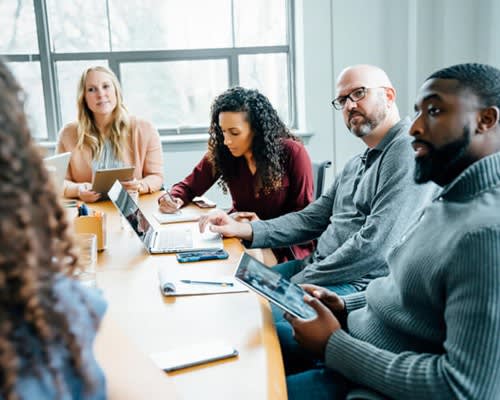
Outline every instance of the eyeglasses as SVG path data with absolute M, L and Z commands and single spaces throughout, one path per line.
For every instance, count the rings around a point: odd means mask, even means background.
M 380 87 L 376 87 L 370 88 L 364 87 L 360 87 L 353 90 L 348 94 L 344 96 L 340 96 L 333 100 L 332 104 L 335 109 L 340 110 L 344 109 L 348 98 L 353 102 L 358 102 L 364 98 L 367 94 L 368 90 L 382 88 L 386 88 L 382 86 Z

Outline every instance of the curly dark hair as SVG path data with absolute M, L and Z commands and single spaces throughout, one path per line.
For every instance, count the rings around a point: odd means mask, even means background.
M 214 166 L 214 174 L 220 177 L 219 184 L 226 194 L 229 180 L 236 178 L 235 174 L 237 159 L 233 156 L 225 145 L 222 131 L 219 125 L 219 113 L 224 112 L 245 112 L 253 134 L 252 151 L 256 166 L 256 172 L 260 185 L 260 189 L 267 193 L 277 189 L 281 186 L 281 182 L 284 171 L 283 139 L 288 138 L 299 141 L 297 137 L 291 133 L 279 117 L 276 111 L 266 96 L 255 90 L 238 87 L 233 87 L 218 96 L 214 101 L 211 108 L 211 121 L 209 131 L 209 154 L 210 160 Z
M 0 393 L 2 398 L 10 400 L 17 399 L 16 384 L 21 374 L 36 374 L 36 366 L 31 365 L 37 349 L 33 349 L 33 337 L 39 345 L 44 363 L 48 368 L 58 393 L 62 393 L 64 383 L 62 372 L 55 365 L 54 348 L 62 345 L 67 348 L 71 364 L 77 374 L 83 381 L 87 392 L 94 390 L 96 384 L 87 371 L 82 356 L 84 332 L 72 332 L 70 317 L 60 310 L 58 294 L 54 290 L 54 284 L 63 274 L 71 274 L 78 265 L 78 258 L 73 246 L 63 208 L 59 203 L 47 171 L 43 166 L 41 156 L 32 141 L 24 111 L 24 93 L 7 67 L 4 61 L 0 59 L 0 236 L 0 367 Z M 92 319 L 97 330 L 97 316 L 89 310 Z M 21 360 L 28 360 L 21 368 Z

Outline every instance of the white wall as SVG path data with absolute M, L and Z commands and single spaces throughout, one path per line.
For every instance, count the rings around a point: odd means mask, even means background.
M 440 68 L 461 62 L 484 62 L 500 67 L 500 55 L 497 36 L 500 31 L 500 2 L 495 0 L 360 0 L 353 2 L 342 0 L 295 0 L 296 48 L 296 67 L 299 129 L 312 132 L 314 136 L 306 143 L 312 159 L 331 159 L 336 167 L 327 173 L 327 184 L 332 180 L 334 171 L 338 172 L 349 158 L 358 153 L 364 148 L 363 143 L 347 131 L 340 113 L 332 109 L 330 102 L 335 96 L 335 80 L 340 71 L 347 66 L 360 63 L 368 63 L 380 66 L 387 72 L 398 92 L 398 103 L 402 115 L 412 114 L 413 103 L 417 90 L 430 73 Z M 202 156 L 206 146 L 199 144 L 165 145 L 165 174 L 167 183 L 173 183 L 185 176 Z M 209 195 L 223 205 L 229 205 L 229 199 L 222 197 L 216 188 Z
M 500 16 L 500 2 L 493 0 L 359 0 L 355 2 L 347 2 L 343 0 L 297 0 L 300 9 L 304 9 L 303 15 L 304 31 L 316 32 L 316 40 L 313 32 L 303 45 L 310 47 L 303 76 L 299 77 L 305 80 L 306 102 L 301 112 L 305 113 L 301 128 L 314 131 L 315 135 L 309 148 L 314 158 L 318 143 L 326 143 L 320 148 L 323 152 L 333 144 L 330 156 L 335 160 L 336 172 L 340 170 L 348 159 L 363 148 L 363 144 L 347 132 L 340 113 L 335 113 L 331 124 L 332 114 L 327 112 L 311 114 L 311 110 L 323 109 L 325 98 L 335 97 L 334 86 L 336 77 L 345 66 L 361 63 L 375 64 L 386 70 L 398 92 L 398 103 L 402 115 L 411 114 L 416 91 L 431 72 L 443 67 L 462 62 L 484 62 L 500 67 L 500 54 L 498 50 L 497 37 L 500 29 L 497 22 Z M 328 68 L 324 63 L 320 72 L 306 65 L 315 62 L 327 63 L 327 57 L 331 58 L 330 76 L 321 73 Z M 330 39 L 324 36 L 329 23 L 331 31 Z M 316 28 L 319 20 L 320 30 Z M 315 43 L 306 43 L 308 39 Z

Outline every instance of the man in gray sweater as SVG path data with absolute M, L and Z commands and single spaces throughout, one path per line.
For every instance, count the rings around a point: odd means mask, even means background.
M 334 293 L 315 285 L 305 285 L 311 296 L 304 300 L 316 310 L 318 317 L 308 321 L 285 315 L 293 328 L 296 340 L 301 347 L 291 345 L 283 349 L 285 362 L 294 363 L 295 374 L 287 376 L 289 399 L 329 399 L 344 398 L 346 392 L 354 386 L 362 386 L 354 398 L 435 399 L 500 399 L 500 74 L 500 70 L 482 64 L 461 64 L 441 70 L 431 75 L 420 89 L 415 106 L 416 115 L 410 130 L 416 159 L 415 180 L 420 183 L 432 180 L 443 189 L 410 226 L 388 256 L 389 275 L 372 281 L 365 291 L 341 298 Z M 320 366 L 315 362 L 315 358 L 325 362 Z
M 323 196 L 302 210 L 267 221 L 238 222 L 221 212 L 201 219 L 200 224 L 202 232 L 207 223 L 212 223 L 211 230 L 222 233 L 227 237 L 234 236 L 245 239 L 249 247 L 279 247 L 319 239 L 314 254 L 303 260 L 296 260 L 273 267 L 283 275 L 296 283 L 313 283 L 328 287 L 341 295 L 364 289 L 370 280 L 388 274 L 385 257 L 390 247 L 396 242 L 407 227 L 411 214 L 430 198 L 435 187 L 421 187 L 413 181 L 413 156 L 408 135 L 409 119 L 401 120 L 396 103 L 396 92 L 384 71 L 377 67 L 368 65 L 360 65 L 347 68 L 340 74 L 337 83 L 337 97 L 332 103 L 337 110 L 341 110 L 348 129 L 367 144 L 366 151 L 350 160 Z M 240 216 L 249 216 L 240 212 Z

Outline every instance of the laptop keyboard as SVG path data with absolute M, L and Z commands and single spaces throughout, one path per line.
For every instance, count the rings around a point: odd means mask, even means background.
M 159 249 L 173 249 L 188 248 L 192 248 L 193 242 L 192 231 L 189 229 L 185 230 L 175 230 L 161 231 L 159 238 Z

